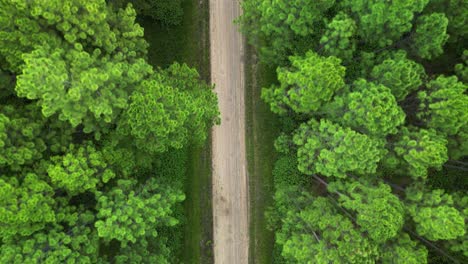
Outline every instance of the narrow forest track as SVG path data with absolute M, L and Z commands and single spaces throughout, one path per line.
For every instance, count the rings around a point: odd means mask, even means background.
M 212 176 L 213 208 L 213 224 L 214 260 L 216 264 L 248 264 L 249 232 L 248 183 L 245 138 L 244 73 L 244 40 L 233 21 L 241 14 L 240 0 L 210 0 L 210 38 L 211 82 L 216 85 L 215 90 L 218 96 L 221 119 L 221 125 L 213 127 L 212 140 L 212 160 L 213 172 Z

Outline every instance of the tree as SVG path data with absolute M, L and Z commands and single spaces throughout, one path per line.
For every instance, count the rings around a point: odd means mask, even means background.
M 325 33 L 322 36 L 320 40 L 320 44 L 324 54 L 328 56 L 333 56 L 342 59 L 346 63 L 351 60 L 356 49 L 356 31 L 357 29 L 355 21 L 349 17 L 346 13 L 339 13 L 327 24 Z
M 394 239 L 385 244 L 381 248 L 382 255 L 381 257 L 382 263 L 387 264 L 399 263 L 418 264 L 423 264 L 427 263 L 428 252 L 426 248 L 415 241 L 411 240 L 408 234 L 402 233 Z
M 468 83 L 468 49 L 464 50 L 462 55 L 461 58 L 462 62 L 455 65 L 455 71 L 459 80 L 460 80 L 465 83 Z
M 417 90 L 423 83 L 426 77 L 426 75 L 423 66 L 411 60 L 407 59 L 405 53 L 399 53 L 395 59 L 387 59 L 373 68 L 371 74 L 371 78 L 376 82 L 390 88 L 397 101 L 401 101 L 405 99 L 408 94 Z
M 27 166 L 31 166 L 37 162 L 44 159 L 52 154 L 60 154 L 67 149 L 65 146 L 71 143 L 73 130 L 65 124 L 55 119 L 45 119 L 40 113 L 38 108 L 33 105 L 27 105 L 18 109 L 18 105 L 9 104 L 0 106 L 0 167 L 16 172 L 22 170 Z
M 130 2 L 139 15 L 148 16 L 154 19 L 162 22 L 163 24 L 172 26 L 173 25 L 180 25 L 183 15 L 182 0 L 108 0 L 108 2 L 114 4 L 118 7 L 123 8 Z
M 82 50 L 51 49 L 43 46 L 24 56 L 25 64 L 22 75 L 18 76 L 16 90 L 19 96 L 31 99 L 38 99 L 44 116 L 49 117 L 55 113 L 59 113 L 59 119 L 63 121 L 69 121 L 73 128 L 83 123 L 85 132 L 89 133 L 114 122 L 121 111 L 127 107 L 127 100 L 134 86 L 138 84 L 140 80 L 152 72 L 151 67 L 142 58 L 132 63 L 115 61 L 111 60 L 107 61 L 102 59 L 97 51 L 92 54 Z
M 450 159 L 456 160 L 461 159 L 466 156 L 468 156 L 468 126 L 463 126 L 460 130 L 456 136 L 449 137 L 448 140 L 448 152 Z
M 448 24 L 448 20 L 443 13 L 433 13 L 429 15 L 424 15 L 418 18 L 415 26 L 416 28 L 412 41 L 411 46 L 411 50 L 418 56 L 424 59 L 432 59 L 439 56 L 443 53 L 443 46 L 449 38 L 448 34 L 446 33 Z
M 276 211 L 276 216 L 280 224 L 276 234 L 276 243 L 282 246 L 282 256 L 291 263 L 373 263 L 377 258 L 377 250 L 376 246 L 358 231 L 355 228 L 351 221 L 337 212 L 332 203 L 325 198 L 321 197 L 314 198 L 309 194 L 300 191 L 296 188 L 291 187 L 277 191 L 275 195 Z
M 99 240 L 96 232 L 90 225 L 94 219 L 93 212 L 78 210 L 69 206 L 64 206 L 72 211 L 66 212 L 66 219 L 67 225 L 53 224 L 51 228 L 37 232 L 28 237 L 13 237 L 6 240 L 0 247 L 0 262 L 17 264 L 30 263 L 38 264 L 41 263 L 98 263 L 97 259 L 99 248 Z
M 8 167 L 12 170 L 17 171 L 21 169 L 23 165 L 29 165 L 43 157 L 43 154 L 47 147 L 40 135 L 43 128 L 43 123 L 39 120 L 33 120 L 27 111 L 25 116 L 18 113 L 13 105 L 5 105 L 0 108 L 0 167 Z
M 142 82 L 131 96 L 129 105 L 122 117 L 117 131 L 124 136 L 130 135 L 134 138 L 137 148 L 150 153 L 164 152 L 170 147 L 178 149 L 188 142 L 191 133 L 195 143 L 202 143 L 207 137 L 207 128 L 219 122 L 217 103 L 217 99 L 210 86 L 206 85 L 198 79 L 198 74 L 186 66 L 175 64 L 170 68 L 155 75 L 150 79 Z
M 327 187 L 328 191 L 334 193 L 338 194 L 338 201 L 342 207 L 356 213 L 356 222 L 361 228 L 361 230 L 367 232 L 370 238 L 377 243 L 381 244 L 397 236 L 402 228 L 404 223 L 404 209 L 403 205 L 397 197 L 391 193 L 391 189 L 388 185 L 381 183 L 375 186 L 368 182 L 363 183 L 354 180 L 352 181 L 337 181 L 330 183 Z
M 19 236 L 27 236 L 46 227 L 46 224 L 55 222 L 55 214 L 53 208 L 55 202 L 53 198 L 54 190 L 46 182 L 42 180 L 35 174 L 30 173 L 25 175 L 23 180 L 21 181 L 14 177 L 4 177 L 0 178 L 0 192 L 2 195 L 0 202 L 0 239 L 6 239 Z
M 168 238 L 159 236 L 156 238 L 149 237 L 139 238 L 135 243 L 131 244 L 126 247 L 121 249 L 119 252 L 110 263 L 124 264 L 129 263 L 156 263 L 167 264 L 172 263 L 169 261 L 170 249 L 166 245 Z
M 460 236 L 455 240 L 446 241 L 449 247 L 452 251 L 458 252 L 458 251 L 462 253 L 465 257 L 468 257 L 468 227 L 465 223 L 465 230 L 464 235 Z M 451 196 L 453 197 L 454 205 L 462 214 L 463 218 L 466 220 L 468 217 L 468 197 L 465 193 L 457 192 L 459 193 L 455 193 Z
M 294 53 L 298 50 L 301 39 L 305 39 L 313 33 L 318 31 L 317 28 L 321 27 L 320 23 L 326 12 L 334 6 L 335 0 L 316 1 L 300 0 L 254 0 L 243 2 L 242 6 L 243 10 L 243 14 L 239 19 L 242 31 L 247 35 L 248 39 L 258 47 L 261 53 L 261 60 L 268 63 L 280 64 L 284 62 L 288 56 Z
M 444 13 L 448 20 L 448 24 L 447 31 L 450 37 L 448 41 L 451 42 L 463 41 L 468 35 L 468 29 L 466 26 L 468 14 L 468 3 L 463 0 L 431 0 L 426 8 L 427 12 L 437 12 Z
M 428 2 L 428 0 L 395 1 L 365 0 L 346 0 L 341 3 L 341 9 L 347 10 L 351 10 L 353 17 L 358 25 L 357 30 L 359 36 L 367 43 L 371 46 L 382 48 L 393 44 L 400 39 L 403 35 L 411 30 L 412 26 L 412 22 L 416 14 L 422 11 Z
M 45 45 L 50 46 L 51 50 L 62 49 L 67 52 L 74 49 L 79 51 L 83 50 L 90 54 L 99 53 L 102 59 L 107 60 L 111 58 L 130 62 L 143 56 L 147 53 L 148 45 L 143 38 L 143 28 L 134 22 L 136 14 L 133 8 L 129 7 L 124 9 L 114 10 L 106 4 L 105 0 L 47 1 L 15 1 L 1 0 L 2 9 L 0 15 L 3 19 L 0 22 L 2 26 L 0 32 L 0 53 L 8 63 L 6 68 L 16 73 L 21 73 L 21 67 L 23 63 L 22 55 L 33 51 L 36 47 Z
M 419 129 L 412 127 L 402 127 L 395 140 L 390 142 L 389 146 L 390 150 L 389 154 L 383 161 L 385 162 L 382 164 L 403 175 L 409 175 L 415 179 L 427 177 L 429 168 L 441 169 L 443 164 L 448 160 L 447 151 L 447 141 L 445 137 L 440 135 L 433 130 Z
M 98 220 L 95 224 L 99 237 L 101 237 L 108 242 L 114 239 L 120 242 L 122 247 L 126 247 L 130 243 L 135 243 L 140 239 L 146 237 L 156 237 L 158 234 L 157 228 L 164 226 L 173 226 L 177 224 L 178 220 L 171 216 L 173 204 L 183 201 L 185 197 L 180 191 L 164 186 L 160 186 L 153 177 L 147 181 L 139 185 L 136 180 L 132 179 L 126 180 L 117 180 L 117 186 L 106 192 L 96 192 L 98 214 L 97 215 Z
M 143 38 L 143 29 L 135 21 L 135 11 L 130 7 L 116 11 L 107 6 L 104 0 L 84 1 L 37 1 L 27 2 L 7 1 L 2 5 L 5 18 L 1 21 L 2 25 L 0 35 L 5 36 L 0 44 L 6 48 L 0 51 L 9 63 L 8 69 L 18 74 L 16 89 L 18 96 L 39 101 L 43 114 L 48 117 L 58 112 L 60 120 L 67 120 L 75 127 L 80 124 L 84 124 L 86 132 L 96 131 L 114 121 L 119 112 L 126 107 L 128 96 L 132 89 L 141 79 L 151 72 L 151 67 L 143 60 L 148 45 Z
M 452 198 L 449 194 L 445 194 L 443 190 L 438 189 L 430 191 L 426 190 L 422 187 L 416 185 L 406 189 L 407 209 L 416 224 L 416 230 L 419 235 L 423 236 L 432 241 L 455 239 L 465 234 L 465 220 L 461 212 L 456 209 Z
M 294 56 L 290 57 L 292 66 L 287 68 L 279 67 L 277 70 L 278 79 L 280 83 L 279 87 L 274 85 L 267 89 L 262 89 L 262 97 L 270 106 L 272 111 L 279 114 L 285 114 L 287 111 L 287 107 L 291 108 L 294 112 L 299 113 L 311 114 L 318 109 L 325 103 L 329 101 L 335 93 L 344 87 L 344 82 L 345 68 L 340 65 L 341 60 L 334 57 L 322 57 L 313 52 L 308 52 L 304 57 Z
M 325 119 L 321 119 L 319 123 L 313 119 L 306 123 L 302 124 L 294 134 L 293 139 L 294 144 L 297 145 L 298 168 L 303 174 L 311 175 L 318 173 L 328 177 L 346 178 L 346 172 L 354 172 L 360 174 L 364 174 L 375 173 L 377 168 L 377 162 L 385 155 L 384 142 L 380 140 L 369 137 L 367 135 L 358 133 L 348 128 L 344 128 Z
M 468 96 L 466 93 L 468 85 L 458 81 L 457 76 L 444 77 L 446 76 L 440 76 L 436 79 L 431 81 L 426 85 L 427 89 L 419 92 L 417 96 L 420 102 L 418 109 L 417 117 L 426 123 L 427 127 L 432 128 L 447 135 L 456 135 L 462 127 L 468 125 L 468 112 L 466 111 L 468 104 Z
M 88 142 L 80 146 L 70 145 L 67 153 L 63 156 L 55 156 L 51 158 L 51 162 L 47 170 L 48 175 L 56 188 L 64 188 L 69 194 L 73 195 L 90 190 L 95 191 L 97 187 L 115 177 L 115 173 L 109 169 L 102 155 L 102 153 L 96 150 L 91 142 Z
M 326 106 L 328 112 L 327 117 L 331 120 L 345 127 L 349 127 L 364 134 L 374 136 L 378 138 L 383 138 L 387 135 L 397 133 L 397 128 L 405 122 L 405 113 L 398 105 L 390 89 L 382 85 L 369 82 L 363 79 L 358 79 L 353 84 L 350 92 L 340 96 L 336 96 L 332 102 Z

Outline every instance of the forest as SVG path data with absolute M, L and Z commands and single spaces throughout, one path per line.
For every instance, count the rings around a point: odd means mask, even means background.
M 154 46 L 146 40 L 145 30 L 137 20 L 149 21 L 162 28 L 174 28 L 184 22 L 182 1 L 122 0 L 54 0 L 40 1 L 0 0 L 0 247 L 0 264 L 60 263 L 181 263 L 186 216 L 182 204 L 186 198 L 185 148 L 205 144 L 211 126 L 220 122 L 217 98 L 211 85 L 204 81 L 195 68 L 173 58 L 154 63 Z
M 246 39 L 246 109 L 246 135 L 250 198 L 249 263 L 283 264 L 330 263 L 437 264 L 468 263 L 468 0 L 244 0 L 240 2 L 243 14 L 233 23 Z M 210 78 L 209 4 L 216 0 L 0 0 L 0 264 L 113 263 L 213 263 L 213 214 L 211 206 L 211 128 L 221 124 L 219 100 Z
M 275 161 L 259 158 L 266 162 L 273 162 L 273 201 L 266 211 L 267 227 L 274 237 L 274 246 L 266 247 L 266 255 L 273 255 L 271 263 L 468 263 L 467 219 L 468 215 L 468 93 L 468 49 L 468 2 L 461 0 L 419 0 L 397 1 L 364 0 L 320 1 L 298 0 L 245 0 L 242 5 L 244 13 L 237 21 L 248 41 L 254 48 L 261 64 L 273 69 L 273 78 L 269 78 L 261 91 L 261 97 L 275 116 L 277 126 L 271 125 L 278 135 L 272 143 L 277 153 Z

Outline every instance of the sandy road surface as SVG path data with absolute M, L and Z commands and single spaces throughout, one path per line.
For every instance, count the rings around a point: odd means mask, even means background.
M 210 29 L 211 61 L 211 75 L 212 83 L 216 84 L 216 92 L 218 96 L 221 115 L 221 125 L 213 128 L 212 143 L 213 189 L 214 245 L 214 259 L 216 264 L 248 264 L 249 231 L 248 210 L 248 187 L 245 140 L 244 78 L 243 51 L 243 39 L 233 22 L 240 14 L 241 10 L 239 0 L 210 0 Z

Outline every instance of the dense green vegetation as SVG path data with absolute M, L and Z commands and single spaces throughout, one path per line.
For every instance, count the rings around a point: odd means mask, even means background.
M 132 6 L 105 0 L 27 1 L 0 0 L 0 7 L 0 169 L 0 263 L 178 263 L 181 259 L 173 252 L 181 250 L 180 225 L 185 219 L 181 203 L 184 199 L 186 146 L 202 146 L 208 135 L 208 128 L 218 122 L 217 100 L 210 86 L 200 79 L 198 72 L 184 64 L 173 63 L 164 68 L 153 67 L 148 60 L 148 44 L 144 38 L 144 29 L 135 21 L 136 13 Z M 155 6 L 144 5 L 152 1 L 135 1 L 136 8 L 167 24 L 177 24 L 181 17 L 181 1 L 157 1 Z
M 467 159 L 468 101 L 466 71 L 466 55 L 468 6 L 465 1 L 451 0 L 374 1 L 350 0 L 338 1 L 274 0 L 246 0 L 243 4 L 244 13 L 239 22 L 250 43 L 259 51 L 261 62 L 277 66 L 277 81 L 265 85 L 261 96 L 282 123 L 275 145 L 278 158 L 273 170 L 274 184 L 274 204 L 266 211 L 269 227 L 275 234 L 274 263 L 464 263 L 468 261 L 467 229 Z

